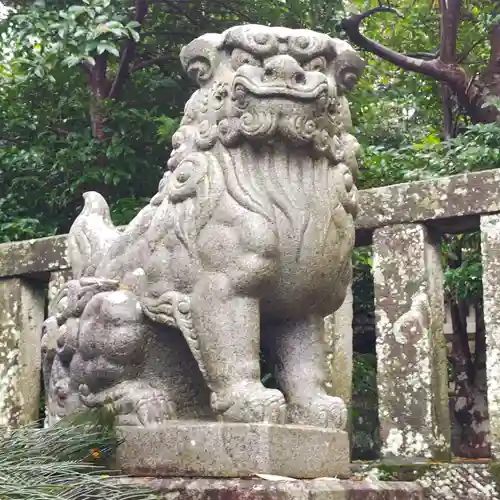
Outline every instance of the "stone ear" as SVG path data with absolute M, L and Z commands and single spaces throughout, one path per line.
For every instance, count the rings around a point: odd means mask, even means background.
M 347 42 L 337 39 L 332 40 L 335 50 L 336 56 L 334 62 L 335 74 L 335 78 L 340 95 L 341 94 L 353 89 L 357 83 L 363 72 L 366 63 L 358 54 Z
M 219 63 L 219 52 L 222 40 L 221 35 L 209 33 L 199 37 L 183 47 L 180 53 L 180 59 L 184 69 L 190 78 L 198 83 L 201 88 L 212 79 L 215 70 Z

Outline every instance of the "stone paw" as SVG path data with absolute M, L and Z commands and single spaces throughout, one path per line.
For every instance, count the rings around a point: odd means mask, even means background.
M 174 418 L 176 413 L 174 404 L 165 397 L 162 391 L 155 389 L 145 382 L 137 381 L 127 381 L 110 388 L 101 391 L 97 393 L 91 393 L 86 385 L 80 386 L 80 397 L 83 403 L 88 407 L 111 406 L 116 416 L 116 425 L 121 426 L 131 426 L 156 427 Z
M 286 424 L 286 405 L 284 396 L 280 391 L 273 389 L 268 389 L 260 384 L 257 383 L 253 384 L 240 384 L 223 393 L 213 393 L 211 397 L 212 409 L 222 415 L 223 420 L 235 422 L 257 422 L 281 424 Z
M 166 399 L 164 395 L 159 391 L 152 389 L 149 393 L 143 394 L 141 399 L 136 404 L 136 411 L 139 422 L 145 427 L 156 427 L 173 418 L 176 413 L 174 404 Z
M 288 406 L 288 422 L 296 424 L 307 425 L 345 430 L 347 423 L 347 409 L 345 403 L 341 398 L 324 395 L 319 395 L 315 397 L 298 400 L 290 402 Z

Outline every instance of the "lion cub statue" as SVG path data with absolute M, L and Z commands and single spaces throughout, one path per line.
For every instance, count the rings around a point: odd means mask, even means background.
M 313 31 L 246 25 L 198 38 L 182 49 L 180 57 L 186 72 L 200 87 L 187 102 L 181 124 L 173 139 L 173 151 L 159 189 L 148 204 L 123 231 L 111 224 L 108 206 L 98 192 L 85 193 L 85 208 L 75 221 L 68 236 L 68 255 L 73 275 L 51 304 L 51 315 L 44 324 L 43 347 L 45 381 L 49 396 L 49 421 L 54 421 L 81 406 L 113 405 L 118 425 L 157 426 L 171 420 L 195 419 L 246 422 L 290 423 L 341 429 L 346 425 L 346 411 L 343 401 L 325 393 L 325 369 L 324 318 L 342 305 L 351 276 L 351 253 L 354 246 L 357 193 L 355 185 L 357 142 L 348 132 L 352 124 L 345 93 L 355 85 L 365 65 L 348 43 Z M 267 388 L 261 383 L 259 357 L 262 348 L 273 368 L 278 389 Z

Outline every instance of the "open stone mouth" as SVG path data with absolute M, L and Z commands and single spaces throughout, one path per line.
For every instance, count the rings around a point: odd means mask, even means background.
M 311 101 L 315 100 L 322 95 L 326 95 L 328 91 L 328 83 L 322 82 L 312 87 L 299 89 L 295 86 L 289 85 L 285 83 L 273 85 L 256 84 L 248 78 L 243 76 L 238 76 L 234 78 L 233 87 L 233 97 L 238 100 L 238 97 L 245 97 L 248 93 L 260 97 L 271 98 L 275 97 L 290 98 L 305 101 Z

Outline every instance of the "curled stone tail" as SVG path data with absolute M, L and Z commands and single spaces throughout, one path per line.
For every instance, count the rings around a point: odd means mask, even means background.
M 96 266 L 99 261 L 106 253 L 112 244 L 118 237 L 120 233 L 116 227 L 112 223 L 108 204 L 102 196 L 96 192 L 88 192 L 83 195 L 85 201 L 84 208 L 73 224 L 69 232 L 68 239 L 68 259 L 75 278 L 79 278 L 83 276 L 92 276 Z

